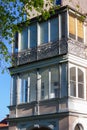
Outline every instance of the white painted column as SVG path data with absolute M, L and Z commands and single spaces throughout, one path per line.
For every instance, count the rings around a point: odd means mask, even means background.
M 18 52 L 22 51 L 21 50 L 21 33 L 18 33 Z
M 39 116 L 39 101 L 41 98 L 41 76 L 39 72 L 39 69 L 37 72 L 37 91 L 36 95 L 37 99 L 37 113 Z
M 28 27 L 28 48 L 30 48 L 30 27 Z
M 40 44 L 40 26 L 38 22 L 37 24 L 37 46 L 41 45 Z
M 28 92 L 27 97 L 28 95 L 27 99 L 29 103 L 30 101 L 30 74 L 28 77 Z
M 51 38 L 50 37 L 50 20 L 48 20 L 48 43 L 49 43 Z
M 37 100 L 38 102 L 41 98 L 41 76 L 38 70 L 37 73 Z
M 11 80 L 11 84 L 10 88 L 11 86 L 10 91 L 10 106 L 14 105 L 13 104 L 13 77 Z
M 62 34 L 61 29 L 61 23 L 62 25 L 61 20 L 61 15 L 59 13 L 58 17 L 59 21 L 59 26 L 58 24 L 59 28 L 59 40 L 61 40 L 61 32 Z
M 51 96 L 51 69 L 49 69 L 49 93 L 48 97 L 50 100 Z

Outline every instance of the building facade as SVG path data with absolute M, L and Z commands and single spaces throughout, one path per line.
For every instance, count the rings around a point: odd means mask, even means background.
M 82 0 L 74 0 L 70 2 L 67 0 L 62 0 L 60 1 L 55 1 L 55 3 L 60 4 L 60 8 L 55 10 L 55 13 L 51 15 L 49 19 L 45 21 L 45 20 L 39 21 L 36 17 L 32 18 L 30 24 L 26 28 L 23 23 L 23 29 L 21 33 L 16 33 L 15 38 L 15 42 L 13 46 L 12 52 L 13 62 L 12 67 L 9 68 L 12 76 L 11 95 L 11 102 L 9 108 L 9 130 L 31 130 L 35 127 L 46 127 L 52 130 L 87 130 L 87 35 L 86 37 L 87 32 L 87 28 L 86 15 L 87 11 L 84 6 L 87 5 L 87 1 L 85 0 L 81 4 Z M 77 4 L 80 6 L 76 10 Z

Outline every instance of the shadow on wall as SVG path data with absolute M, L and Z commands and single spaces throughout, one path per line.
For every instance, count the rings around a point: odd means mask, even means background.
M 47 127 L 36 127 L 34 128 L 30 129 L 32 130 L 51 130 L 51 128 Z

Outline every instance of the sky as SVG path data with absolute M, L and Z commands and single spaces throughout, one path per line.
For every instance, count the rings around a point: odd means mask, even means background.
M 9 73 L 7 72 L 6 72 L 3 74 L 0 73 L 0 121 L 6 117 L 7 115 L 8 113 L 9 115 L 9 109 L 6 107 L 10 105 L 10 92 L 11 82 L 11 78 Z
M 9 113 L 8 105 L 9 107 L 10 105 L 10 93 L 11 81 L 11 77 L 8 70 L 8 72 L 6 71 L 5 70 L 3 74 L 1 73 L 2 69 L 0 67 L 0 121 L 4 119 Z M 8 48 L 9 53 L 11 53 L 11 45 L 8 44 L 8 41 L 4 40 L 3 41 L 6 45 Z M 3 62 L 2 61 L 3 65 L 2 63 L 3 67 L 4 67 L 3 63 L 4 64 L 8 67 L 6 68 L 10 67 L 10 64 Z

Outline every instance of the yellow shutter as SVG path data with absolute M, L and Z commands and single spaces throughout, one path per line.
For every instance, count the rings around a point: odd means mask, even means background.
M 83 22 L 78 19 L 77 20 L 77 33 L 78 37 L 83 39 L 84 34 L 83 27 Z
M 75 17 L 70 15 L 69 16 L 69 34 L 77 35 L 76 34 L 76 28 L 75 21 Z

